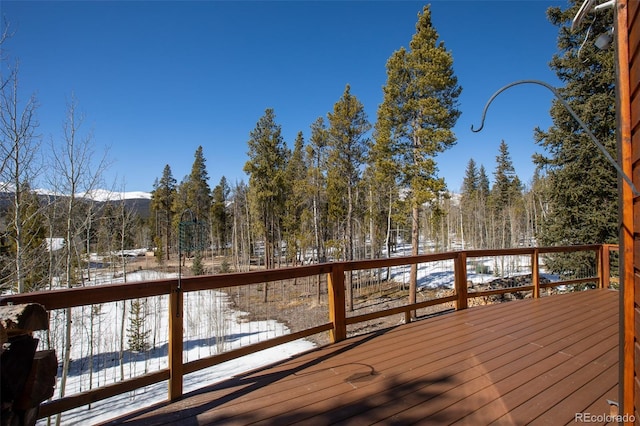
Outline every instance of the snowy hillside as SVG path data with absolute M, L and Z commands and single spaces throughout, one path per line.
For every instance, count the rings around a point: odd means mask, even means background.
M 96 189 L 79 195 L 85 198 L 100 202 L 114 201 L 131 200 L 138 199 L 151 200 L 151 193 L 147 192 L 138 191 L 126 192 L 120 192 L 103 189 Z

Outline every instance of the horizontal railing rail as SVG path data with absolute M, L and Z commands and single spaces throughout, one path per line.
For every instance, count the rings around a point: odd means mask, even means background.
M 154 372 L 57 399 L 41 404 L 39 418 L 46 417 L 153 384 L 168 380 L 168 400 L 176 400 L 182 396 L 184 375 L 253 353 L 329 330 L 332 343 L 347 338 L 347 326 L 391 315 L 402 314 L 410 320 L 410 312 L 432 306 L 455 303 L 455 309 L 466 309 L 470 299 L 527 291 L 533 292 L 534 299 L 540 297 L 542 289 L 568 285 L 592 283 L 601 289 L 609 287 L 610 274 L 610 253 L 619 249 L 616 245 L 601 244 L 560 247 L 540 247 L 486 250 L 470 250 L 402 257 L 318 264 L 277 269 L 150 281 L 83 287 L 0 296 L 0 305 L 13 304 L 40 303 L 49 311 L 54 310 L 157 296 L 169 296 L 169 340 L 168 345 L 169 367 Z M 327 275 L 328 297 L 328 321 L 317 326 L 283 335 L 236 349 L 185 363 L 182 356 L 184 343 L 183 328 L 184 293 L 206 290 L 220 290 L 228 288 L 312 276 Z M 454 266 L 454 290 L 453 294 L 355 316 L 346 316 L 345 273 L 350 272 L 404 266 L 437 261 L 452 261 Z M 496 256 L 530 256 L 531 284 L 513 287 L 478 291 L 468 291 L 467 270 L 469 260 Z M 596 271 L 591 276 L 541 283 L 540 276 L 540 259 L 544 254 L 593 252 L 596 259 Z

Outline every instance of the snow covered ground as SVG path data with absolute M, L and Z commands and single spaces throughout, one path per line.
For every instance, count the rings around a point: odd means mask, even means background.
M 131 334 L 131 306 L 129 301 L 73 309 L 71 365 L 66 387 L 66 396 L 76 393 L 165 368 L 168 364 L 167 349 L 168 334 L 167 311 L 168 296 L 147 299 L 143 304 L 144 332 L 152 349 L 142 352 L 124 351 L 120 363 L 120 346 L 128 347 L 128 338 Z M 288 327 L 275 321 L 245 321 L 243 312 L 232 310 L 225 294 L 212 291 L 185 294 L 185 338 L 183 358 L 185 362 L 233 349 L 289 333 Z M 167 396 L 167 381 L 153 385 L 69 411 L 62 414 L 62 424 L 85 425 L 100 423 L 131 411 L 165 400 Z M 231 361 L 185 376 L 184 391 L 188 392 L 311 349 L 315 346 L 307 340 L 299 340 Z M 51 342 L 64 342 L 64 311 L 53 311 L 51 322 Z M 149 271 L 140 271 L 127 275 L 128 282 L 176 277 L 165 274 Z M 59 395 L 61 375 L 59 371 L 55 397 Z M 60 362 L 62 362 L 62 347 L 55 347 Z M 41 348 L 46 348 L 45 339 L 42 335 Z M 38 424 L 45 425 L 47 419 L 41 419 Z M 123 307 L 125 314 L 125 322 L 122 328 Z
M 513 256 L 506 256 L 471 258 L 467 258 L 467 280 L 477 284 L 490 283 L 498 277 L 502 277 L 531 274 L 531 256 L 515 255 Z M 418 264 L 417 282 L 418 288 L 437 289 L 453 289 L 455 284 L 454 273 L 454 259 Z M 391 275 L 395 281 L 409 283 L 410 266 L 393 267 Z

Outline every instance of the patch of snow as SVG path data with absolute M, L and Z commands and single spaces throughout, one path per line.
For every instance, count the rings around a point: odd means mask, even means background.
M 65 239 L 63 238 L 45 238 L 45 244 L 48 251 L 57 251 L 63 248 L 65 244 Z

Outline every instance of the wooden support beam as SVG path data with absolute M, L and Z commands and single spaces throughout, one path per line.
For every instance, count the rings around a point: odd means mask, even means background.
M 466 309 L 468 306 L 467 272 L 466 265 L 466 261 L 467 257 L 465 252 L 459 252 L 454 261 L 454 266 L 455 286 L 457 298 L 456 308 L 457 310 Z
M 539 267 L 539 253 L 537 249 L 534 249 L 534 252 L 531 257 L 531 271 L 532 277 L 531 279 L 534 290 L 533 291 L 533 298 L 540 298 L 540 290 Z
M 183 298 L 183 290 L 176 285 L 172 289 L 170 294 L 169 303 L 169 368 L 170 372 L 169 385 L 169 400 L 174 401 L 180 399 L 183 394 Z
M 620 323 L 621 329 L 619 334 L 620 366 L 619 393 L 620 413 L 627 418 L 633 418 L 638 408 L 635 387 L 637 368 L 634 357 L 635 339 L 635 319 L 634 252 L 634 198 L 630 187 L 618 178 L 620 214 L 619 234 L 620 250 Z M 632 164 L 631 113 L 629 38 L 628 0 L 618 0 L 616 4 L 616 36 L 617 76 L 616 87 L 618 161 L 624 173 L 628 176 L 634 176 Z M 633 182 L 637 184 L 637 178 Z
M 329 314 L 333 327 L 330 331 L 330 338 L 333 343 L 346 339 L 346 319 L 344 265 L 340 263 L 333 264 L 332 270 L 328 275 Z

